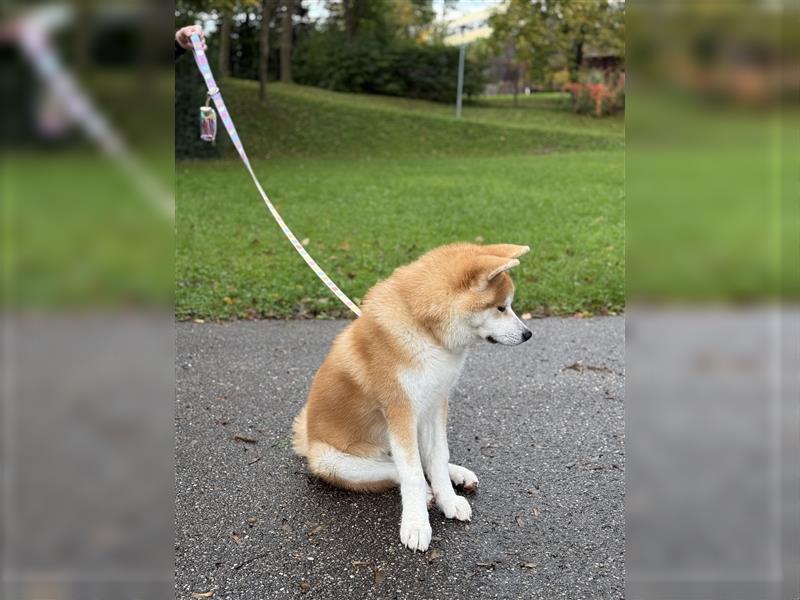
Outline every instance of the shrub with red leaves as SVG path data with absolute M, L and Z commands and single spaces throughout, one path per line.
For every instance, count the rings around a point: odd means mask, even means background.
M 624 93 L 625 75 L 621 72 L 612 83 L 607 82 L 587 83 L 571 82 L 564 85 L 562 89 L 571 95 L 573 109 L 578 113 L 585 114 L 592 114 L 597 117 L 611 114 L 624 108 Z

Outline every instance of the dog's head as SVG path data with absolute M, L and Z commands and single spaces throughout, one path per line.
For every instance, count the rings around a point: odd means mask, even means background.
M 517 316 L 512 307 L 515 288 L 509 271 L 520 264 L 518 258 L 530 251 L 529 247 L 510 244 L 478 246 L 474 255 L 465 258 L 461 266 L 461 293 L 457 303 L 458 327 L 469 332 L 474 338 L 505 345 L 518 345 L 530 339 L 533 333 Z
M 404 295 L 415 316 L 435 338 L 445 345 L 454 348 L 466 346 L 481 340 L 506 345 L 516 345 L 531 339 L 532 333 L 517 316 L 512 307 L 515 287 L 508 271 L 520 264 L 518 258 L 529 251 L 529 247 L 511 244 L 480 245 L 470 244 L 453 244 L 433 250 L 402 270 Z

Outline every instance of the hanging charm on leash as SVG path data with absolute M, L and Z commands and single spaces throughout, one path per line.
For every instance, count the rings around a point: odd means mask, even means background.
M 217 131 L 217 124 L 216 113 L 213 107 L 211 107 L 212 94 L 209 92 L 207 95 L 206 105 L 200 108 L 200 137 L 202 141 L 215 144 L 215 142 Z

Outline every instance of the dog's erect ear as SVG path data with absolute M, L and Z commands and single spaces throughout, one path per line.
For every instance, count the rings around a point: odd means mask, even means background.
M 517 258 L 524 255 L 530 251 L 530 247 L 525 245 L 505 244 L 495 244 L 491 245 L 481 246 L 483 253 L 506 258 Z
M 502 273 L 521 264 L 516 258 L 511 258 L 489 255 L 481 255 L 476 257 L 474 261 L 466 273 L 465 282 L 467 286 L 478 291 L 486 289 L 493 279 Z

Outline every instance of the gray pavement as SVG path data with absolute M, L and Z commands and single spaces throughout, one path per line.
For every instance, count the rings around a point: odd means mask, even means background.
M 310 380 L 344 321 L 272 321 L 177 325 L 176 410 L 176 598 L 197 597 L 265 600 L 284 597 L 333 598 L 492 598 L 593 599 L 624 597 L 624 321 L 622 317 L 587 319 L 544 319 L 529 322 L 535 336 L 529 343 L 513 348 L 484 344 L 473 349 L 451 401 L 449 436 L 452 461 L 475 470 L 481 483 L 477 493 L 469 497 L 474 515 L 471 524 L 449 521 L 432 509 L 433 540 L 429 552 L 413 554 L 399 542 L 400 498 L 397 490 L 371 496 L 340 491 L 309 477 L 304 462 L 290 451 L 290 423 L 304 401 Z

